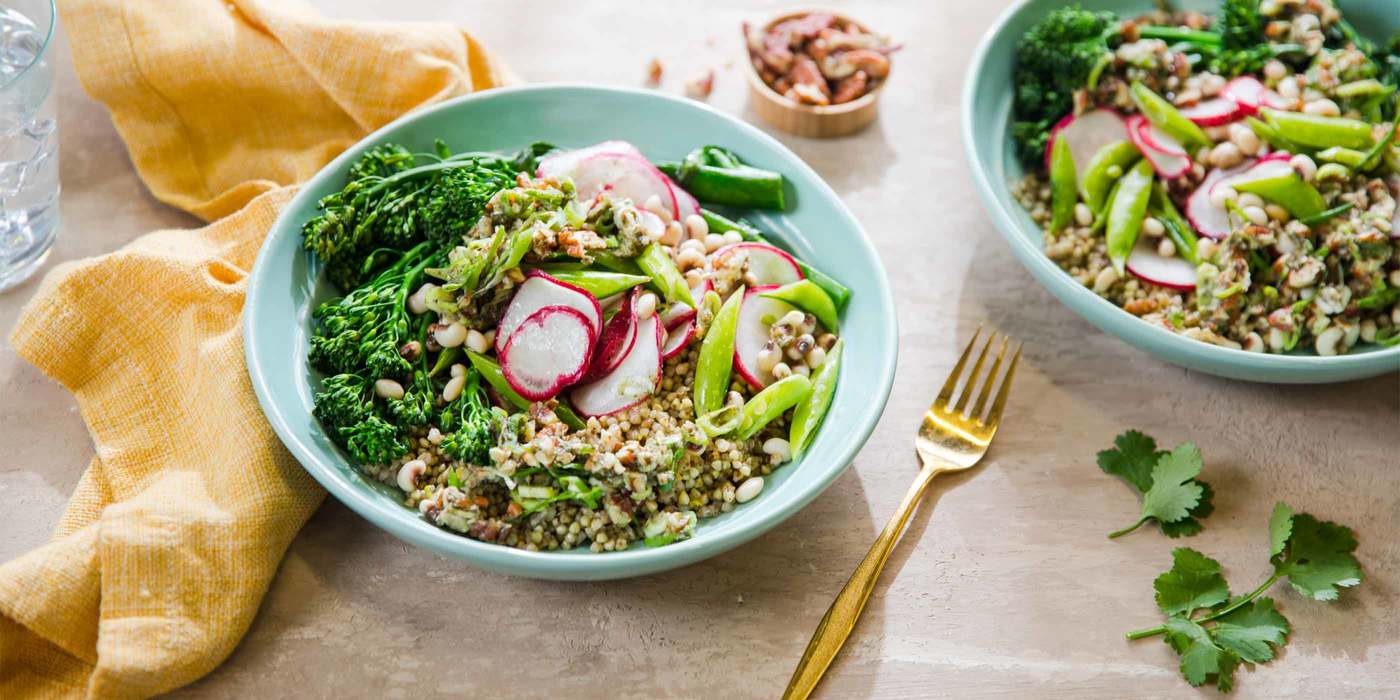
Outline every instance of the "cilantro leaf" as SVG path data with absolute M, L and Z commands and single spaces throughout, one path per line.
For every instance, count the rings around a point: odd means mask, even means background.
M 1287 577 L 1292 587 L 1304 596 L 1322 601 L 1336 600 L 1339 596 L 1339 588 L 1355 586 L 1364 578 L 1358 561 L 1352 553 L 1357 546 L 1356 539 L 1349 528 L 1327 521 L 1320 521 L 1304 512 L 1291 516 L 1290 528 L 1284 544 L 1270 559 L 1275 568 L 1275 577 Z M 1277 533 L 1271 519 L 1271 536 L 1273 547 L 1277 549 Z M 1280 512 L 1276 507 L 1275 516 Z
M 1166 642 L 1181 655 L 1180 671 L 1191 686 L 1197 687 L 1213 680 L 1221 692 L 1228 692 L 1233 686 L 1233 673 L 1240 659 L 1233 652 L 1219 647 L 1207 629 L 1195 621 L 1180 617 L 1171 617 L 1166 624 Z
M 1130 430 L 1114 438 L 1115 449 L 1102 451 L 1097 454 L 1098 465 L 1105 473 L 1121 477 L 1136 487 L 1139 492 L 1147 492 L 1153 484 L 1151 473 L 1160 456 L 1168 454 L 1164 451 L 1158 451 L 1155 439 L 1135 430 Z
M 1291 508 L 1282 502 L 1277 502 L 1269 522 L 1271 544 L 1270 557 L 1278 556 L 1283 550 L 1292 532 L 1292 519 L 1294 514 Z
M 1156 592 L 1156 602 L 1163 612 L 1169 615 L 1181 614 L 1189 616 L 1198 609 L 1212 607 L 1229 600 L 1229 590 L 1219 562 L 1193 549 L 1183 547 L 1173 551 L 1173 567 L 1156 578 L 1153 585 Z
M 1204 528 L 1200 520 L 1209 516 L 1214 510 L 1212 500 L 1214 492 L 1207 482 L 1196 480 L 1202 489 L 1200 500 L 1197 506 L 1190 511 L 1189 517 L 1173 522 L 1158 522 L 1162 532 L 1170 538 L 1189 537 L 1199 533 Z
M 1194 477 L 1199 475 L 1202 468 L 1201 454 L 1193 443 L 1184 443 L 1167 455 L 1160 458 L 1152 471 L 1153 485 L 1144 495 L 1143 516 L 1154 518 L 1161 522 L 1173 522 L 1187 517 L 1191 510 L 1199 504 L 1203 493 L 1202 486 L 1194 481 Z
M 1252 663 L 1263 663 L 1274 659 L 1274 647 L 1283 647 L 1291 630 L 1287 619 L 1275 609 L 1273 599 L 1263 597 L 1219 618 L 1211 633 L 1218 645 L 1231 651 L 1245 661 Z
M 1203 467 L 1200 452 L 1193 443 L 1184 443 L 1170 452 L 1158 450 L 1155 439 L 1138 431 L 1131 430 L 1115 437 L 1115 448 L 1097 453 L 1098 465 L 1104 473 L 1121 477 L 1145 496 L 1140 520 L 1130 526 L 1112 533 L 1108 537 L 1114 538 L 1131 532 L 1149 520 L 1155 520 L 1165 535 L 1173 538 L 1196 535 L 1204 528 L 1199 520 L 1213 512 L 1213 490 L 1204 482 L 1196 479 Z

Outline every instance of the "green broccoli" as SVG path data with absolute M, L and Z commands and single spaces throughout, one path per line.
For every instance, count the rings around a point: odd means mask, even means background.
M 315 399 L 313 414 L 323 425 L 332 439 L 343 446 L 358 462 L 368 464 L 385 464 L 406 453 L 409 447 L 402 430 L 386 421 L 379 414 L 374 404 L 373 380 L 357 374 L 344 373 L 325 379 Z
M 1089 11 L 1077 6 L 1054 9 L 1027 32 L 1020 40 L 1013 79 L 1016 89 L 1013 101 L 1013 135 L 1019 156 L 1028 166 L 1040 164 L 1050 129 L 1056 121 L 1073 110 L 1073 92 L 1086 86 L 1090 76 L 1110 52 L 1107 41 L 1117 25 L 1114 13 Z
M 406 302 L 426 267 L 443 258 L 430 254 L 431 244 L 425 241 L 402 254 L 397 261 L 368 284 L 352 291 L 349 295 L 320 304 L 312 313 L 318 325 L 310 341 L 309 361 L 323 372 L 352 373 L 366 370 L 374 378 L 406 378 L 413 368 L 400 354 L 400 349 L 409 339 L 409 324 Z
M 497 410 L 488 406 L 478 370 L 473 367 L 467 369 L 464 388 L 458 398 L 444 407 L 438 419 L 439 430 L 447 434 L 440 444 L 441 451 L 455 459 L 477 465 L 490 464 L 489 450 L 495 444 L 494 429 L 498 421 Z

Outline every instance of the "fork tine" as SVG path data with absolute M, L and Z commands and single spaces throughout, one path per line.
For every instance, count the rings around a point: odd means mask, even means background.
M 955 406 L 952 412 L 960 414 L 964 411 L 970 398 L 974 391 L 984 363 L 990 349 L 993 345 L 997 335 L 994 330 L 989 336 L 971 371 Z
M 973 420 L 980 420 L 986 406 L 993 385 L 996 381 L 1000 367 L 1003 361 L 1010 341 L 1010 337 L 1004 336 L 997 355 L 989 371 L 970 416 Z
M 952 396 L 967 360 L 980 335 L 981 327 L 979 326 L 963 352 L 955 367 L 951 370 L 948 378 L 941 390 L 934 403 L 935 408 L 944 406 Z
M 1010 363 L 1003 381 L 990 413 L 984 423 L 991 428 L 996 428 L 1006 403 L 1012 381 L 1024 344 L 1018 345 Z

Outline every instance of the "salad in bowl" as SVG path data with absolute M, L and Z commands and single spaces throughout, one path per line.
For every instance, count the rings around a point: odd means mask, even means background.
M 843 352 L 839 316 L 851 290 L 769 242 L 753 224 L 701 208 L 699 201 L 743 209 L 783 209 L 784 177 L 749 165 L 728 149 L 705 145 L 675 163 L 653 163 L 629 142 L 612 140 L 573 150 L 537 143 L 516 153 L 453 152 L 443 143 L 425 154 L 385 141 L 354 160 L 341 189 L 319 199 L 316 215 L 301 225 L 302 244 L 342 294 L 314 307 L 307 363 L 321 375 L 312 410 L 323 431 L 369 477 L 395 489 L 405 505 L 439 528 L 482 542 L 535 551 L 586 549 L 599 552 L 668 545 L 692 537 L 701 518 L 727 513 L 762 494 L 766 477 L 810 447 L 835 393 Z
M 1075 281 L 1144 322 L 1205 343 L 1253 352 L 1340 355 L 1366 345 L 1400 345 L 1400 140 L 1396 140 L 1397 86 L 1400 82 L 1400 33 L 1385 44 L 1375 44 L 1359 34 L 1330 0 L 1224 0 L 1214 14 L 1161 9 L 1131 17 L 1073 6 L 1049 10 L 1021 36 L 1016 52 L 1011 134 L 1026 175 L 1014 182 L 1012 194 L 1043 230 L 1043 253 Z

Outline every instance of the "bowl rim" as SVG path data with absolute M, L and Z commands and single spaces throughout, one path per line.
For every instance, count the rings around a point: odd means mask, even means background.
M 875 102 L 890 80 L 889 76 L 879 82 L 873 90 L 850 102 L 836 105 L 805 105 L 778 93 L 763 80 L 753 65 L 753 57 L 748 47 L 747 35 L 741 32 L 745 72 L 752 90 L 774 104 L 796 112 L 824 116 L 838 115 L 857 111 Z M 801 7 L 774 13 L 761 26 L 765 31 L 783 20 L 816 13 L 830 14 L 855 24 L 868 33 L 875 33 L 864 22 L 844 12 L 818 7 Z M 891 60 L 891 75 L 893 71 L 893 60 Z
M 960 96 L 961 138 L 979 196 L 996 227 L 1022 265 L 1059 300 L 1087 321 L 1121 340 L 1167 362 L 1213 374 L 1252 381 L 1280 383 L 1309 383 L 1341 381 L 1379 375 L 1400 369 L 1400 346 L 1353 354 L 1330 356 L 1257 353 L 1194 340 L 1148 323 L 1136 317 L 1073 280 L 1042 252 L 1041 248 L 1017 233 L 1023 227 L 994 194 L 1007 184 L 994 185 L 976 146 L 975 98 L 995 39 L 1013 19 L 1041 0 L 1016 0 L 995 19 L 979 40 L 965 74 Z M 1003 124 L 990 127 L 1000 129 L 1005 137 Z
M 307 472 L 341 502 L 374 525 L 407 542 L 499 573 L 557 580 L 600 580 L 646 575 L 698 562 L 754 539 L 800 511 L 825 490 L 848 468 L 873 432 L 891 393 L 898 357 L 898 317 L 887 272 L 868 234 L 835 191 L 809 165 L 775 138 L 752 125 L 700 102 L 645 89 L 563 82 L 497 88 L 464 95 L 406 114 L 363 137 L 317 171 L 282 209 L 261 245 L 249 277 L 242 324 L 245 362 L 260 407 L 277 436 Z M 631 95 L 674 102 L 718 116 L 748 136 L 787 155 L 816 186 L 814 195 L 830 201 L 859 235 L 850 243 L 862 249 L 880 273 L 870 282 L 876 306 L 888 318 L 881 337 L 869 339 L 879 361 L 869 368 L 879 380 L 859 402 L 864 407 L 844 432 L 853 436 L 841 451 L 824 457 L 825 470 L 807 472 L 788 497 L 768 509 L 759 511 L 742 528 L 729 527 L 664 547 L 631 549 L 621 552 L 534 552 L 481 542 L 431 526 L 424 528 L 415 513 L 352 480 L 351 476 L 327 462 L 331 458 L 320 447 L 304 443 L 291 429 L 289 412 L 273 400 L 273 391 L 257 348 L 274 338 L 278 330 L 270 327 L 265 332 L 255 324 L 273 245 L 291 213 L 305 207 L 312 198 L 309 183 L 338 169 L 390 132 L 410 122 L 466 104 L 523 93 L 547 93 L 562 91 L 596 92 Z

